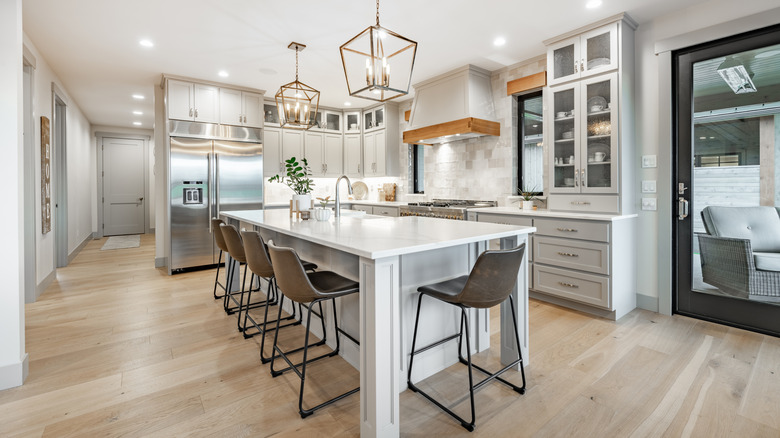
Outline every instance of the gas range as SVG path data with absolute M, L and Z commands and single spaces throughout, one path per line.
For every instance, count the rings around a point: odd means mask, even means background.
M 486 207 L 494 207 L 498 204 L 494 201 L 457 200 L 445 199 L 435 199 L 429 202 L 423 202 L 409 203 L 408 205 L 400 207 L 400 216 L 417 216 L 461 220 L 467 220 L 467 209 Z

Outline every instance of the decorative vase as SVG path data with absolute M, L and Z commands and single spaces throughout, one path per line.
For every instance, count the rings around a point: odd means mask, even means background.
M 522 203 L 522 209 L 525 210 L 533 210 L 533 201 L 531 200 L 523 200 Z
M 302 195 L 294 194 L 292 198 L 294 211 L 302 211 L 311 209 L 311 193 L 307 193 Z
M 328 208 L 315 208 L 313 211 L 314 218 L 319 221 L 328 221 L 331 215 L 331 210 Z

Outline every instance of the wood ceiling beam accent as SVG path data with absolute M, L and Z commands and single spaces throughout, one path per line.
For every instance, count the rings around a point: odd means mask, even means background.
M 407 123 L 410 119 L 411 110 L 407 110 L 406 112 L 405 110 L 404 117 L 405 121 L 407 121 Z
M 403 134 L 403 142 L 409 144 L 418 144 L 427 139 L 437 138 L 448 135 L 460 134 L 477 133 L 487 135 L 500 136 L 500 123 L 486 120 L 469 117 L 453 121 L 406 131 Z
M 507 96 L 543 87 L 547 85 L 546 76 L 546 71 L 527 76 L 510 81 L 507 82 Z

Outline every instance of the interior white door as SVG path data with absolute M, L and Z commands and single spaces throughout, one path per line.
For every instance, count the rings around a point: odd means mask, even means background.
M 145 230 L 145 214 L 144 153 L 144 141 L 137 139 L 113 138 L 103 138 L 103 208 L 104 236 L 132 234 L 143 234 Z

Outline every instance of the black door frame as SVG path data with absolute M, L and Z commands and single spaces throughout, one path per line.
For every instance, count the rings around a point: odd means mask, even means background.
M 780 24 L 679 50 L 672 52 L 673 113 L 672 118 L 673 188 L 672 198 L 675 205 L 681 197 L 690 203 L 688 211 L 693 211 L 692 154 L 693 99 L 692 68 L 696 62 L 776 44 L 780 44 Z M 692 292 L 693 258 L 693 218 L 689 216 L 683 220 L 673 219 L 673 291 L 673 313 L 679 314 L 780 337 L 780 306 L 716 295 Z M 683 195 L 678 192 L 681 183 L 687 188 Z M 671 209 L 679 214 L 677 204 Z

